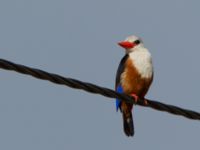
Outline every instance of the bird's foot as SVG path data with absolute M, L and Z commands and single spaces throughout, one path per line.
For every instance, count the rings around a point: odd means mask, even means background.
M 139 99 L 139 98 L 136 94 L 132 93 L 131 95 L 134 99 L 134 102 L 137 103 Z
M 147 100 L 144 99 L 143 101 L 144 105 L 148 105 L 148 104 Z
M 136 94 L 132 93 L 131 95 L 134 99 L 135 104 L 138 103 L 139 99 L 140 100 L 138 96 Z M 143 99 L 141 99 L 141 100 L 144 105 L 148 105 L 148 104 L 147 100 Z

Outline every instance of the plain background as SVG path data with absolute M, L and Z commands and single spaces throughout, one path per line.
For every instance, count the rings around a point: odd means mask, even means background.
M 200 28 L 200 2 L 193 0 L 153 0 L 149 1 L 145 0 L 81 0 L 0 0 L 0 57 L 14 62 L 70 77 L 114 89 L 115 75 L 120 60 L 124 54 L 124 50 L 118 46 L 117 42 L 132 34 L 140 36 L 143 40 L 145 45 L 152 53 L 154 66 L 155 76 L 153 84 L 147 96 L 148 98 L 200 112 L 199 88 L 200 82 L 200 61 L 199 57 L 200 53 L 199 42 Z M 200 129 L 200 122 L 192 120 L 147 108 L 136 106 L 134 110 L 135 134 L 134 138 L 128 138 L 123 134 L 121 114 L 115 111 L 115 101 L 111 99 L 58 85 L 6 70 L 0 70 L 0 150 L 45 150 L 86 149 L 160 149 L 164 150 L 175 149 L 199 149 Z

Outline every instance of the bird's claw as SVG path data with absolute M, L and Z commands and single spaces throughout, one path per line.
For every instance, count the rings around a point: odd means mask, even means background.
M 139 98 L 136 94 L 132 93 L 131 95 L 134 99 L 135 104 L 138 103 L 139 99 Z M 144 99 L 142 100 L 144 105 L 148 105 L 148 104 L 147 100 Z
M 148 104 L 147 100 L 144 99 L 143 101 L 144 105 L 148 105 Z
M 136 94 L 132 93 L 131 95 L 134 99 L 134 102 L 137 103 L 139 99 L 139 98 Z

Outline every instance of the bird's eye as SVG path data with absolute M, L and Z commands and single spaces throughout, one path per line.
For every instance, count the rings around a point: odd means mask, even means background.
M 140 40 L 137 40 L 133 42 L 137 45 L 140 44 Z

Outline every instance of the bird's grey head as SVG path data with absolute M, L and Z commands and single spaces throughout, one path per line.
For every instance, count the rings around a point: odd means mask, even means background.
M 121 47 L 125 48 L 126 52 L 127 53 L 128 53 L 132 52 L 141 47 L 144 47 L 143 42 L 139 37 L 133 35 L 128 37 L 125 39 L 125 40 L 118 43 Z

